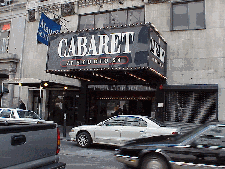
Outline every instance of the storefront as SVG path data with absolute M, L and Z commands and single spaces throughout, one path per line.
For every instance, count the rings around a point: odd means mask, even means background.
M 177 122 L 190 123 L 198 123 L 196 124 L 203 123 L 213 120 L 218 120 L 218 84 L 195 84 L 193 85 L 164 85 L 165 98 L 166 110 L 165 108 L 164 120 L 167 121 Z
M 162 85 L 166 83 L 166 48 L 167 44 L 163 38 L 149 22 L 148 24 L 142 24 L 122 25 L 119 27 L 108 27 L 96 29 L 90 29 L 79 31 L 51 35 L 50 38 L 47 63 L 47 73 L 49 73 L 79 79 L 82 81 L 78 102 L 78 110 L 77 121 L 84 121 L 87 123 L 95 123 L 112 116 L 116 109 L 121 108 L 123 114 L 137 114 L 153 116 L 160 119 L 162 118 L 162 112 L 164 108 L 164 93 L 160 90 Z
M 88 92 L 89 96 L 88 98 L 90 111 L 89 109 L 89 121 L 90 123 L 94 122 L 99 122 L 114 115 L 115 111 L 116 111 L 120 108 L 122 112 L 120 113 L 123 114 L 137 114 L 151 116 L 151 112 L 155 110 L 152 107 L 152 103 L 154 102 L 156 89 L 151 88 L 150 86 L 138 85 L 88 85 Z

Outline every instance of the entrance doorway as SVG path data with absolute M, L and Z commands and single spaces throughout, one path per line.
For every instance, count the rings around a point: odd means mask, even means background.
M 76 124 L 78 112 L 77 113 L 78 107 L 78 98 L 80 97 L 76 97 L 79 95 L 78 91 L 68 90 L 69 91 L 61 90 L 50 90 L 49 93 L 49 106 L 48 111 L 49 109 L 48 119 L 53 121 L 60 125 L 63 125 L 64 119 L 64 113 L 66 113 L 66 125 L 69 126 L 73 126 Z
M 116 110 L 120 108 L 122 110 L 122 114 L 125 115 L 136 115 L 151 116 L 152 102 L 149 98 L 149 100 L 111 100 L 102 99 L 100 100 L 92 100 L 90 103 L 90 109 L 88 119 L 89 117 L 88 122 L 90 124 L 95 124 L 100 122 L 104 120 L 113 116 Z

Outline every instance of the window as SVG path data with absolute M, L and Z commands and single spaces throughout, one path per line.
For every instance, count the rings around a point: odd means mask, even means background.
M 120 10 L 102 13 L 98 13 L 87 15 L 80 15 L 80 19 L 79 28 L 80 30 L 85 29 L 100 28 L 108 26 L 113 26 L 129 24 L 140 23 L 144 23 L 144 8 L 136 8 L 136 9 Z
M 11 24 L 9 23 L 3 23 L 1 24 L 0 25 L 1 29 L 0 34 L 0 54 L 3 53 L 8 53 L 9 40 L 10 30 Z
M 19 111 L 17 112 L 20 118 L 29 118 L 36 119 L 40 119 L 40 118 L 35 112 L 31 111 Z
M 174 30 L 178 30 L 197 29 L 204 29 L 205 27 L 205 16 L 204 1 L 194 1 L 196 2 L 180 3 L 178 4 L 176 3 L 172 5 L 172 29 Z
M 136 117 L 128 117 L 127 119 L 126 126 L 139 126 L 139 119 Z
M 13 0 L 1 0 L 0 3 L 0 7 L 7 6 L 7 5 L 11 5 L 13 2 L 14 4 Z
M 105 13 L 103 14 L 99 14 L 95 15 L 95 27 L 98 28 L 105 27 L 109 25 L 109 13 Z
M 161 127 L 165 127 L 167 126 L 163 123 L 151 117 L 147 117 L 147 118 Z
M 3 109 L 1 113 L 0 112 L 0 117 L 6 118 L 10 118 L 11 112 L 11 110 L 9 109 Z
M 125 125 L 128 126 L 134 126 L 143 127 L 147 127 L 147 123 L 142 119 L 137 117 L 133 117 L 131 116 L 127 118 L 127 121 Z
M 109 119 L 107 122 L 105 122 L 106 127 L 107 126 L 122 126 L 124 123 L 126 117 L 120 116 L 118 116 L 114 118 Z
M 61 14 L 63 17 L 68 16 L 75 14 L 74 9 L 74 3 L 72 2 L 68 2 L 70 3 L 62 4 L 61 7 Z
M 81 17 L 80 18 L 80 25 L 79 26 L 81 30 L 84 29 L 92 29 L 94 26 L 94 15 L 85 15 Z
M 204 147 L 207 146 L 205 147 L 212 146 L 221 146 L 225 147 L 224 143 L 225 137 L 225 126 L 216 126 L 218 127 L 213 127 L 208 130 L 207 130 L 201 134 L 197 139 L 196 137 L 196 141 L 197 145 L 203 145 Z
M 143 9 L 139 9 L 135 10 L 129 10 L 128 13 L 128 24 L 143 23 L 144 23 L 144 14 Z
M 127 11 L 123 10 L 124 11 L 119 11 L 111 12 L 110 22 L 110 26 L 117 25 L 125 25 L 127 22 Z
M 35 9 L 30 9 L 32 10 L 28 10 L 28 18 L 29 22 L 34 22 L 36 20 L 35 17 Z

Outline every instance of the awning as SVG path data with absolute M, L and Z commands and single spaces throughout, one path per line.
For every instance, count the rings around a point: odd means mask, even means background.
M 54 82 L 43 80 L 31 78 L 20 78 L 22 79 L 17 79 L 7 80 L 3 81 L 3 84 L 11 84 L 23 86 L 27 86 L 33 88 L 38 88 L 39 90 L 40 86 L 47 88 L 62 88 L 62 89 L 66 86 L 72 89 L 77 88 L 79 87 L 75 86 L 64 84 Z M 45 83 L 47 83 L 47 86 L 45 86 Z
M 2 91 L 2 85 L 0 85 L 0 93 L 5 93 L 9 93 L 9 90 L 5 87 L 3 87 L 3 92 Z
M 2 82 L 5 84 L 11 84 L 24 86 L 35 87 L 40 87 L 40 85 L 42 81 L 43 80 L 31 78 L 20 78 L 22 79 L 18 79 L 6 80 Z
M 124 83 L 125 82 L 134 84 L 147 83 L 151 84 L 154 83 L 161 83 L 165 82 L 167 78 L 153 69 L 152 68 L 144 67 L 138 67 L 136 68 L 105 68 L 101 69 L 75 70 L 74 69 L 68 70 L 54 70 L 47 70 L 47 73 L 49 73 L 64 76 L 71 78 L 79 79 L 84 81 L 95 82 L 100 83 L 98 82 L 104 83 L 104 82 L 108 83 L 112 82 L 113 83 L 117 82 L 121 83 L 120 82 Z

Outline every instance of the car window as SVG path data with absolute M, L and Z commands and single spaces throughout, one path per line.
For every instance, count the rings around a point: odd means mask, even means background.
M 159 126 L 162 127 L 166 127 L 166 125 L 159 121 L 151 117 L 147 117 L 148 119 L 155 123 Z
M 140 125 L 139 123 L 140 128 L 141 127 L 147 127 L 147 122 L 141 118 L 139 120 Z
M 126 124 L 125 122 L 125 126 L 134 126 L 143 127 L 147 127 L 147 123 L 141 118 L 132 116 L 129 116 L 127 119 Z
M 104 124 L 107 126 L 122 126 L 124 123 L 126 117 L 122 116 L 118 116 L 113 118 L 112 118 L 105 122 Z
M 19 111 L 17 112 L 20 118 L 29 118 L 36 119 L 40 119 L 40 118 L 35 112 L 29 111 Z
M 6 118 L 10 118 L 11 110 L 9 109 L 3 109 L 1 113 L 0 112 L 0 117 Z
M 23 111 L 19 111 L 17 112 L 19 116 L 19 118 L 25 118 L 25 112 Z
M 198 136 L 195 141 L 197 145 L 210 146 L 221 146 L 225 147 L 224 140 L 225 142 L 225 127 L 217 126 L 214 127 L 209 129 L 210 130 L 205 131 Z

